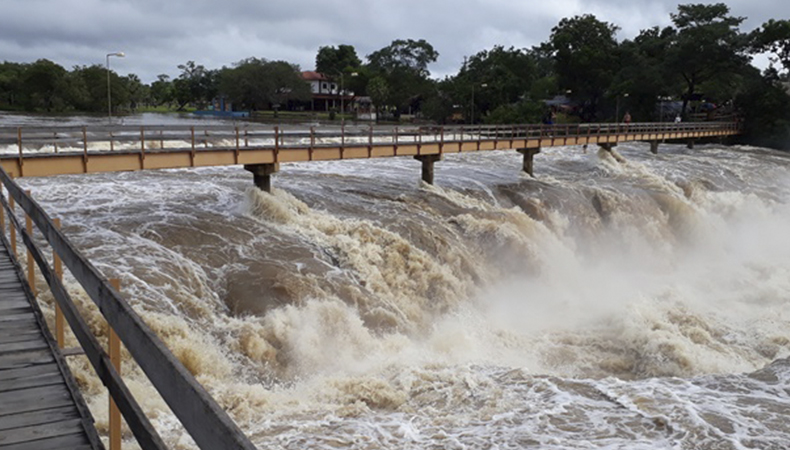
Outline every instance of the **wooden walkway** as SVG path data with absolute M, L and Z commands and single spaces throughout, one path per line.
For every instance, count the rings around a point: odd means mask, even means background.
M 28 287 L 22 280 L 20 267 L 8 251 L 6 237 L 0 237 L 0 450 L 103 449 L 87 407 L 65 362 L 46 326 L 41 312 Z

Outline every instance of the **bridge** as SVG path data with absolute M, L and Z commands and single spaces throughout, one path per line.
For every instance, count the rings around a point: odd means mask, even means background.
M 124 300 L 119 281 L 106 279 L 60 231 L 60 219 L 52 218 L 12 178 L 18 177 L 244 164 L 259 189 L 271 190 L 271 178 L 281 163 L 406 156 L 422 161 L 422 180 L 433 184 L 435 163 L 445 154 L 480 151 L 516 150 L 523 154 L 523 171 L 533 175 L 533 158 L 543 147 L 596 144 L 609 151 L 620 142 L 647 141 L 655 154 L 663 141 L 682 140 L 693 146 L 693 140 L 724 137 L 740 133 L 737 123 L 671 123 L 485 126 L 342 127 L 329 130 L 271 128 L 249 124 L 228 126 L 54 127 L 0 128 L 0 357 L 0 449 L 104 449 L 65 359 L 74 354 L 84 354 L 110 394 L 109 449 L 120 450 L 122 417 L 142 449 L 163 449 L 167 448 L 122 379 L 120 349 L 123 344 L 199 447 L 203 449 L 254 449 L 250 440 Z M 93 335 L 62 282 L 65 267 L 93 301 L 109 325 L 109 338 L 104 345 Z M 36 279 L 37 270 L 56 302 L 54 330 L 49 330 L 39 306 Z M 80 347 L 65 348 L 65 327 L 70 328 Z M 26 249 L 25 265 L 20 263 L 19 243 Z
M 695 123 L 575 124 L 547 125 L 449 126 L 411 126 L 407 127 L 369 126 L 334 127 L 329 129 L 266 127 L 247 123 L 238 125 L 170 126 L 40 127 L 0 128 L 0 146 L 15 150 L 0 153 L 0 166 L 14 177 L 231 165 L 242 165 L 253 174 L 255 185 L 268 192 L 271 187 L 271 176 L 278 171 L 280 163 L 406 156 L 414 157 L 422 162 L 422 180 L 433 184 L 435 164 L 444 154 L 511 149 L 524 154 L 523 171 L 533 175 L 533 157 L 545 147 L 596 144 L 609 149 L 621 142 L 644 141 L 651 143 L 651 150 L 656 154 L 660 141 L 685 140 L 691 146 L 696 139 L 721 137 L 739 134 L 739 125 L 733 122 L 701 122 Z

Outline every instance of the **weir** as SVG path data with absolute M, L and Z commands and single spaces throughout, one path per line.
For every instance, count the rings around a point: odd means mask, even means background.
M 685 141 L 692 149 L 694 140 L 726 137 L 740 133 L 740 125 L 735 122 L 633 123 L 624 128 L 618 124 L 561 124 L 557 125 L 527 124 L 487 126 L 416 126 L 412 127 L 360 126 L 318 131 L 314 127 L 288 130 L 251 124 L 229 126 L 217 125 L 195 126 L 0 127 L 0 150 L 5 145 L 6 153 L 0 153 L 0 167 L 16 177 L 212 166 L 241 165 L 253 174 L 253 183 L 263 191 L 271 192 L 271 177 L 282 163 L 409 156 L 422 161 L 422 180 L 431 185 L 434 181 L 434 165 L 444 154 L 515 149 L 524 155 L 523 171 L 534 176 L 534 156 L 549 147 L 596 144 L 608 149 L 620 142 L 646 141 L 651 143 L 650 152 L 657 153 L 659 141 Z

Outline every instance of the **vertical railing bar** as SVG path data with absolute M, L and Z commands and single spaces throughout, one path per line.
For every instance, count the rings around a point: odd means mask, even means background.
M 55 303 L 55 335 L 58 348 L 63 349 L 65 346 L 65 335 L 64 318 L 62 310 L 57 300 Z M 53 265 L 56 276 L 62 283 L 63 273 L 62 262 L 57 252 L 53 251 Z M 53 221 L 55 228 L 59 230 L 61 227 L 61 220 L 58 218 L 54 218 Z
M 314 126 L 310 126 L 310 145 L 308 151 L 309 158 L 309 162 L 313 160 L 313 155 L 315 143 L 315 130 Z
M 23 176 L 23 167 L 24 163 L 23 156 L 22 130 L 22 129 L 23 128 L 19 127 L 18 126 L 17 131 L 18 147 L 20 175 L 21 176 Z
M 279 127 L 275 125 L 274 130 L 274 142 L 275 146 L 274 155 L 274 163 L 278 163 L 279 161 Z
M 121 415 L 120 411 L 111 395 L 108 395 L 109 399 L 109 450 L 121 450 Z M 108 323 L 108 355 L 112 365 L 120 377 L 121 375 L 121 343 L 119 338 L 115 331 Z M 120 279 L 108 279 L 109 283 L 116 291 L 120 292 Z
M 88 173 L 88 148 L 87 135 L 87 131 L 85 126 L 82 127 L 83 145 L 83 163 L 84 173 Z
M 240 138 L 238 126 L 235 126 L 235 164 L 239 165 Z
M 37 297 L 37 290 L 35 284 L 35 264 L 33 264 L 33 258 L 32 253 L 29 248 L 26 255 L 27 257 L 27 279 L 33 298 Z M 33 227 L 32 218 L 25 212 L 25 216 L 26 230 L 28 235 L 32 240 L 33 232 Z M 28 196 L 32 198 L 30 189 L 25 191 Z
M 191 166 L 193 166 L 194 168 L 195 162 L 195 151 L 196 153 L 195 144 L 195 131 L 194 126 L 190 126 L 191 136 L 191 151 L 190 156 Z

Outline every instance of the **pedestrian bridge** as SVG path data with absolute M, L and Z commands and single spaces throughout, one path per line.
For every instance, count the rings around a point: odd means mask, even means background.
M 597 144 L 609 149 L 621 142 L 650 141 L 652 151 L 657 153 L 659 142 L 682 140 L 692 144 L 694 140 L 739 134 L 740 128 L 736 122 L 702 122 L 698 123 L 657 123 L 465 126 L 383 126 L 297 127 L 267 127 L 259 124 L 174 126 L 21 127 L 0 129 L 0 165 L 14 177 L 231 165 L 242 165 L 253 173 L 256 185 L 268 191 L 270 187 L 270 176 L 278 171 L 280 163 L 406 156 L 414 157 L 423 163 L 422 179 L 429 183 L 433 183 L 433 166 L 444 154 L 453 153 L 514 149 L 524 154 L 524 170 L 533 175 L 533 157 L 544 147 Z

